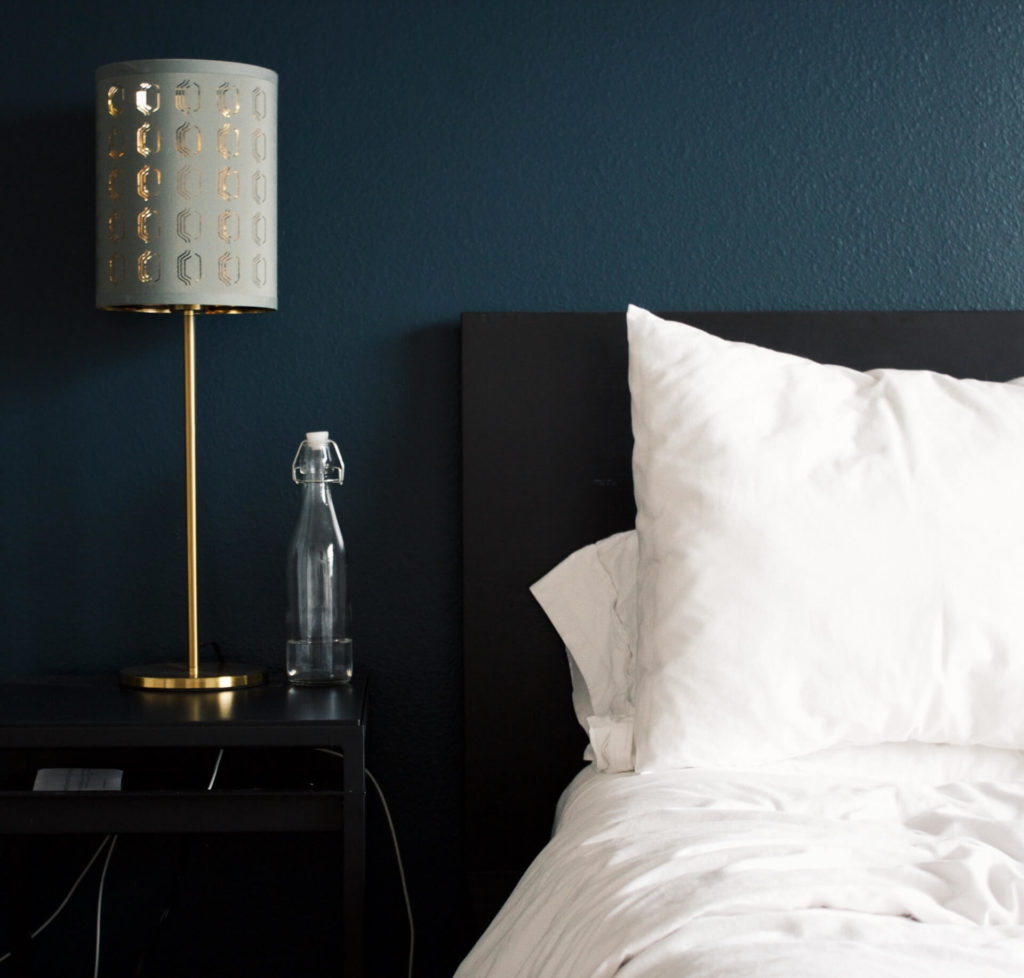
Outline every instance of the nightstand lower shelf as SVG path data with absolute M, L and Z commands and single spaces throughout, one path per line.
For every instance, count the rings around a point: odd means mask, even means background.
M 100 791 L 78 792 L 0 792 L 0 834 L 32 835 L 117 833 L 124 834 L 214 833 L 343 831 L 344 794 L 340 791 L 296 792 L 163 792 L 136 793 Z

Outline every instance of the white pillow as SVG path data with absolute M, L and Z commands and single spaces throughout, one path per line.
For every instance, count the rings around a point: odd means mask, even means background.
M 585 758 L 594 762 L 598 770 L 620 771 L 633 770 L 633 730 L 632 677 L 636 627 L 635 592 L 637 556 L 636 533 L 628 530 L 574 552 L 531 587 L 531 591 L 559 633 L 568 651 L 575 713 L 590 742 Z
M 637 534 L 635 530 L 619 533 L 585 547 L 566 558 L 531 589 L 566 643 L 573 682 L 573 699 L 578 720 L 590 739 L 586 757 L 599 772 L 620 773 L 634 769 L 633 665 L 636 643 Z M 1024 779 L 1024 751 L 975 746 L 934 745 L 911 742 L 832 748 L 757 766 L 761 770 L 782 773 L 808 773 L 899 782 L 914 780 L 934 784 L 956 781 L 1014 781 Z M 591 703 L 597 702 L 602 712 L 597 712 Z
M 913 371 L 881 370 L 865 373 L 725 340 L 630 306 L 628 318 L 639 563 L 635 734 L 638 771 L 690 766 L 747 766 L 838 746 L 907 741 L 1024 748 L 1024 387 Z

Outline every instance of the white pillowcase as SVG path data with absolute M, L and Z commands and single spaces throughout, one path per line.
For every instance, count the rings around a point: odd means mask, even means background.
M 722 339 L 630 306 L 628 320 L 639 560 L 635 725 L 637 770 L 748 766 L 835 747 L 907 741 L 1014 748 L 1024 746 L 1024 387 L 915 371 L 881 370 L 864 373 Z
M 573 700 L 578 720 L 591 741 L 585 756 L 598 771 L 613 773 L 634 770 L 632 674 L 636 643 L 637 534 L 634 530 L 616 534 L 583 548 L 566 558 L 531 589 L 566 643 L 573 682 Z M 764 771 L 864 778 L 872 780 L 937 784 L 954 781 L 1012 781 L 1024 779 L 1024 751 L 975 746 L 927 744 L 911 742 L 828 749 L 755 767 Z
M 627 531 L 577 550 L 532 586 L 531 591 L 556 628 L 568 652 L 575 713 L 590 742 L 585 757 L 593 761 L 598 770 L 616 772 L 633 770 L 633 651 L 635 647 L 637 539 L 634 531 Z

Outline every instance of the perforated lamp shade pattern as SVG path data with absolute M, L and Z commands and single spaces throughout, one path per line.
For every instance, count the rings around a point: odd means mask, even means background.
M 277 309 L 277 73 L 249 64 L 202 60 L 171 59 L 122 62 L 102 66 L 96 73 L 96 305 L 101 308 L 160 310 L 191 307 L 203 312 Z

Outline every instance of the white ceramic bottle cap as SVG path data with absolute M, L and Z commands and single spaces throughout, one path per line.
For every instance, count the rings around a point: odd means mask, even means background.
M 307 432 L 305 437 L 308 444 L 315 449 L 323 449 L 327 445 L 329 438 L 329 431 L 315 431 L 313 432 Z

